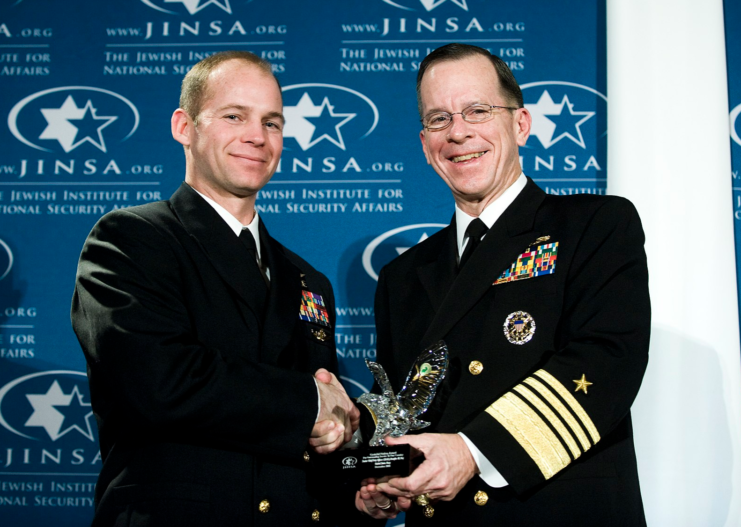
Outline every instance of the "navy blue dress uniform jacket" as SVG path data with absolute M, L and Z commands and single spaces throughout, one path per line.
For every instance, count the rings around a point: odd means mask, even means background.
M 415 505 L 407 515 L 407 525 L 450 525 L 462 521 L 467 525 L 547 526 L 645 526 L 629 412 L 647 366 L 650 322 L 647 268 L 642 228 L 635 208 L 626 199 L 591 195 L 548 196 L 529 179 L 525 188 L 499 218 L 463 268 L 457 273 L 456 222 L 399 256 L 381 271 L 376 299 L 379 362 L 387 369 L 397 394 L 417 353 L 443 338 L 451 352 L 451 367 L 430 409 L 422 418 L 433 421 L 433 432 L 466 434 L 510 484 L 496 490 L 475 476 L 452 502 L 436 502 L 432 518 L 424 517 L 422 508 Z M 554 273 L 493 285 L 526 250 L 558 242 Z M 535 327 L 530 341 L 520 344 L 509 342 L 516 332 L 503 326 L 509 315 L 519 311 L 529 314 Z M 582 376 L 590 383 L 585 391 L 575 391 Z
M 98 423 L 103 467 L 96 488 L 95 526 L 170 526 L 325 525 L 332 510 L 323 509 L 310 488 L 305 452 L 318 409 L 317 390 L 311 374 L 321 367 L 337 372 L 334 332 L 335 309 L 331 285 L 323 275 L 271 237 L 261 222 L 262 259 L 269 266 L 271 279 L 267 301 L 256 292 L 263 280 L 247 249 L 209 204 L 184 183 L 169 200 L 116 211 L 103 217 L 93 229 L 82 251 L 72 306 L 72 323 L 87 359 L 92 404 Z M 298 319 L 303 289 L 323 296 L 331 327 Z

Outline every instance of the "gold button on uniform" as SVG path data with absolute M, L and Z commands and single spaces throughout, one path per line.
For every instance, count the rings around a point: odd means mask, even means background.
M 480 361 L 474 360 L 469 365 L 469 372 L 473 375 L 478 375 L 483 371 L 484 367 L 482 363 Z
M 432 518 L 434 515 L 434 508 L 430 505 L 425 505 L 423 513 L 426 518 Z
M 269 512 L 270 508 L 270 502 L 266 499 L 264 499 L 260 501 L 258 508 L 260 513 L 265 513 Z
M 310 456 L 308 452 L 306 450 L 303 454 L 303 458 L 305 462 L 309 462 L 310 460 Z
M 319 511 L 315 509 L 312 513 L 311 518 L 312 516 L 312 521 L 317 522 L 320 520 L 320 513 Z
M 487 504 L 489 498 L 486 492 L 482 491 L 478 491 L 475 495 L 474 497 L 474 501 L 477 505 L 482 506 L 486 505 L 486 502 Z

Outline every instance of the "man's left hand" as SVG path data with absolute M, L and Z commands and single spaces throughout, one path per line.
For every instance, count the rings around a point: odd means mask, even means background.
M 425 456 L 425 460 L 407 478 L 392 478 L 385 482 L 377 484 L 377 490 L 389 496 L 412 498 L 427 493 L 432 500 L 451 501 L 458 493 L 479 470 L 464 440 L 457 434 L 424 434 L 404 436 L 400 438 L 386 437 L 385 441 L 390 446 L 402 444 L 408 444 Z

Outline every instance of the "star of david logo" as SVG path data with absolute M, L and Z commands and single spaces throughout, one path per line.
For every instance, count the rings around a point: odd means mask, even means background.
M 41 112 L 47 122 L 47 126 L 40 135 L 39 139 L 57 140 L 67 154 L 85 142 L 89 142 L 102 151 L 106 152 L 105 142 L 101 131 L 118 118 L 117 116 L 97 116 L 97 110 L 89 99 L 83 107 L 79 108 L 70 94 L 59 108 L 42 108 Z
M 284 106 L 284 112 L 286 123 L 284 130 L 284 137 L 293 137 L 304 151 L 310 148 L 325 139 L 342 149 L 346 149 L 340 128 L 358 115 L 354 113 L 340 113 L 335 111 L 335 107 L 330 102 L 329 97 L 325 97 L 320 105 L 315 105 L 308 93 L 304 93 L 296 106 Z
M 361 259 L 363 267 L 368 275 L 374 280 L 378 281 L 378 272 L 383 266 L 397 256 L 403 254 L 413 246 L 424 241 L 429 237 L 428 232 L 435 232 L 448 225 L 443 224 L 426 223 L 409 225 L 392 229 L 379 235 L 368 244 L 364 250 Z M 415 243 L 410 241 L 415 239 L 421 230 L 421 235 Z
M 27 398 L 34 410 L 25 424 L 26 427 L 42 427 L 53 441 L 54 441 L 75 429 L 93 442 L 93 434 L 89 419 L 93 414 L 90 403 L 84 403 L 82 395 L 76 385 L 69 394 L 65 394 L 55 379 L 45 394 L 26 394 Z
M 575 111 L 574 105 L 565 94 L 560 103 L 554 102 L 548 91 L 544 90 L 537 103 L 524 105 L 532 114 L 532 122 L 531 135 L 537 137 L 545 149 L 564 139 L 570 139 L 582 148 L 587 149 L 580 127 L 597 113 L 593 111 Z

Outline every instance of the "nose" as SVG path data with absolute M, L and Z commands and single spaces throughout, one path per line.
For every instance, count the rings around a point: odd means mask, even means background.
M 468 138 L 472 136 L 471 124 L 464 120 L 461 112 L 451 114 L 452 121 L 447 130 L 447 139 L 452 142 L 459 143 L 464 141 Z
M 263 145 L 266 141 L 266 130 L 263 124 L 260 120 L 249 120 L 243 124 L 240 140 L 244 143 L 251 143 L 257 146 Z

